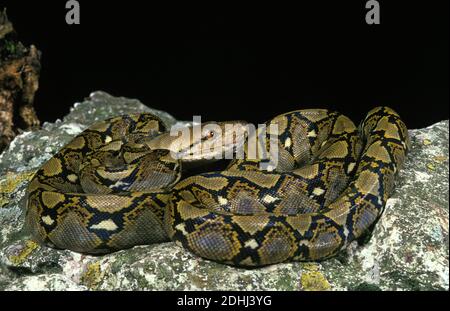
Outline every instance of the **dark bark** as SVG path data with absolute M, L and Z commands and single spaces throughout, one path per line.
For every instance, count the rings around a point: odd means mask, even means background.
M 5 10 L 0 12 L 0 153 L 20 131 L 39 126 L 40 123 L 38 119 L 33 105 L 35 93 L 38 88 L 38 84 L 40 69 L 40 53 L 34 45 L 26 47 L 18 40 L 12 24 L 7 18 Z

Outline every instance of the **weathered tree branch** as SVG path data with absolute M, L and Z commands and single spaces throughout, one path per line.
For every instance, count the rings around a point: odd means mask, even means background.
M 38 84 L 40 69 L 40 53 L 35 46 L 32 45 L 28 48 L 18 41 L 12 23 L 7 19 L 6 10 L 0 11 L 0 152 L 6 147 L 20 130 L 26 130 L 33 127 L 39 126 L 40 123 L 38 119 L 33 105 L 35 93 L 38 88 Z

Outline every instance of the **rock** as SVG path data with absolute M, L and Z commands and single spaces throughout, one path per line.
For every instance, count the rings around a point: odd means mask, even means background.
M 250 270 L 239 269 L 198 258 L 173 242 L 136 247 L 104 256 L 88 256 L 65 250 L 57 250 L 40 246 L 33 242 L 23 228 L 25 205 L 25 189 L 34 172 L 60 148 L 94 121 L 126 113 L 149 111 L 156 113 L 170 126 L 176 123 L 175 119 L 166 113 L 148 108 L 136 100 L 114 97 L 102 92 L 95 92 L 85 101 L 75 105 L 70 113 L 61 121 L 46 124 L 38 131 L 24 133 L 16 137 L 9 147 L 0 157 L 0 290 L 201 290 L 205 289 L 214 290 L 449 290 L 449 237 L 448 233 L 449 201 L 448 181 L 449 177 L 449 120 L 443 121 L 424 129 L 410 130 L 412 148 L 407 161 L 397 180 L 397 190 L 388 201 L 385 211 L 368 241 L 362 246 L 355 242 L 337 257 L 320 263 L 288 263 Z

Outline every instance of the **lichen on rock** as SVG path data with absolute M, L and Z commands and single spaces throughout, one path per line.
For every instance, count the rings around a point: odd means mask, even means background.
M 16 137 L 0 157 L 0 290 L 241 290 L 449 290 L 449 237 L 448 233 L 449 199 L 448 183 L 449 175 L 449 121 L 442 121 L 424 129 L 410 130 L 412 148 L 404 167 L 397 180 L 397 186 L 371 236 L 363 246 L 355 242 L 345 251 L 335 258 L 318 263 L 287 263 L 249 270 L 236 268 L 205 260 L 194 255 L 172 242 L 136 247 L 103 256 L 88 256 L 65 250 L 57 250 L 37 245 L 23 228 L 26 198 L 25 191 L 29 180 L 38 168 L 73 137 L 95 121 L 118 115 L 136 112 L 150 111 L 157 114 L 170 126 L 178 122 L 167 113 L 148 108 L 136 100 L 114 97 L 103 92 L 94 92 L 84 101 L 75 105 L 70 113 L 61 121 L 44 124 L 40 130 L 26 132 Z

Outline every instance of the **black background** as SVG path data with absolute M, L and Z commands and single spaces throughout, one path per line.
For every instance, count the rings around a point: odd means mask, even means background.
M 35 44 L 43 53 L 40 86 L 35 103 L 40 120 L 52 121 L 65 115 L 73 103 L 81 100 L 95 90 L 104 90 L 114 95 L 137 98 L 150 107 L 166 110 L 179 119 L 191 119 L 193 115 L 201 115 L 204 120 L 244 119 L 258 124 L 280 113 L 303 108 L 327 108 L 341 111 L 358 123 L 368 110 L 377 105 L 388 105 L 397 110 L 410 128 L 426 126 L 449 117 L 449 76 L 448 72 L 449 20 L 448 1 L 393 1 L 379 0 L 381 7 L 381 25 L 366 25 L 365 20 L 365 1 L 297 1 L 295 5 L 283 6 L 270 2 L 265 6 L 260 4 L 245 8 L 240 4 L 222 4 L 216 7 L 170 4 L 166 7 L 148 5 L 149 1 L 93 1 L 79 0 L 81 7 L 81 25 L 69 25 L 65 23 L 65 1 L 2 1 L 0 7 L 7 6 L 9 16 L 23 42 Z
M 113 291 L 79 292 L 17 292 L 0 292 L 2 302 L 11 299 L 12 304 L 20 301 L 21 306 L 28 305 L 32 307 L 48 305 L 49 300 L 56 307 L 52 309 L 63 308 L 73 310 L 85 310 L 87 306 L 96 310 L 130 310 L 137 305 L 145 310 L 152 310 L 165 307 L 176 310 L 280 310 L 280 307 L 289 307 L 293 309 L 316 310 L 318 306 L 332 310 L 350 310 L 349 305 L 362 306 L 366 311 L 378 310 L 388 310 L 394 306 L 400 306 L 404 309 L 414 309 L 427 310 L 432 308 L 437 309 L 443 309 L 448 303 L 448 291 L 434 292 L 428 291 L 368 292 L 355 291 L 351 292 L 289 292 L 283 291 L 273 292 L 244 292 L 230 291 L 225 293 L 208 291 L 196 291 L 184 292 L 180 291 L 126 292 Z M 248 295 L 263 296 L 268 295 L 272 297 L 272 306 L 252 306 L 248 307 L 224 306 L 211 307 L 207 309 L 200 307 L 177 306 L 177 300 L 185 295 L 190 298 L 205 297 L 221 301 L 221 295 Z

